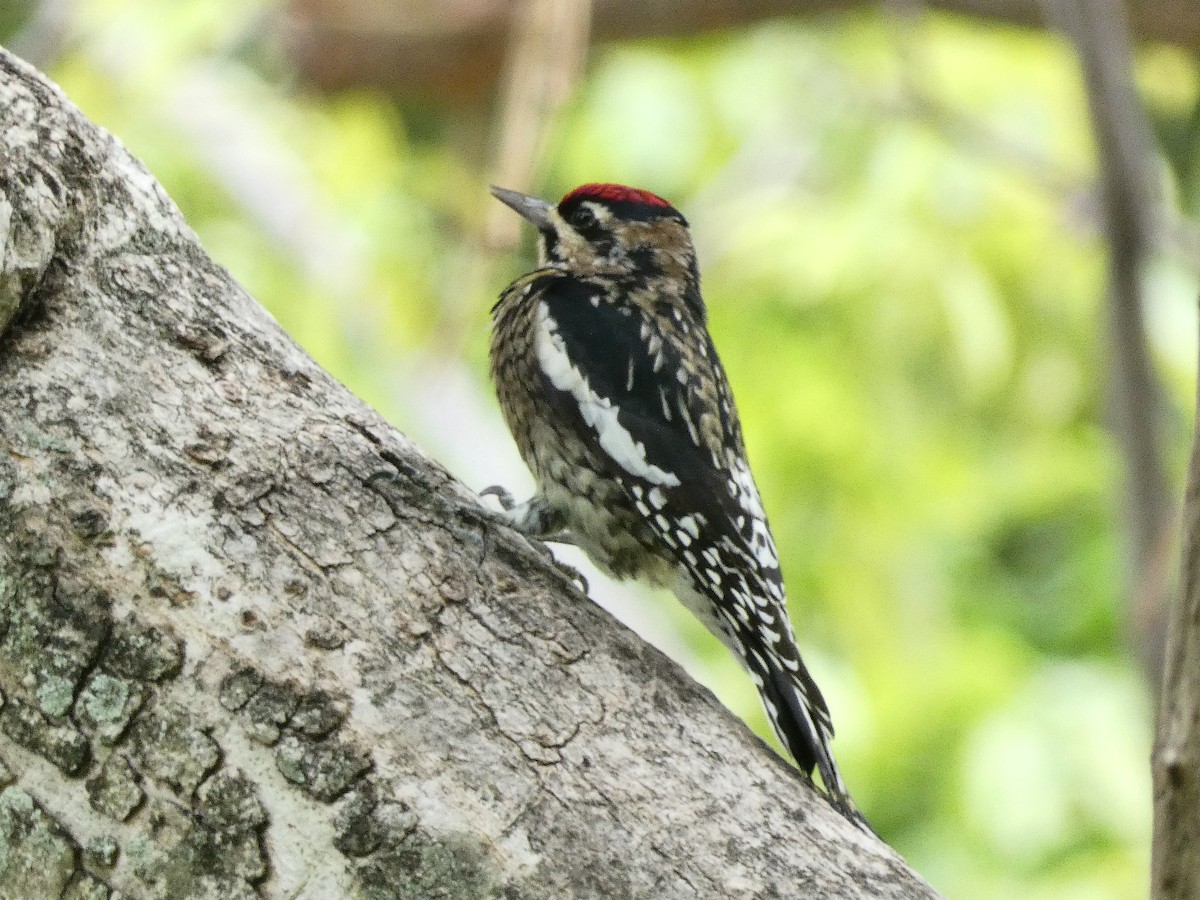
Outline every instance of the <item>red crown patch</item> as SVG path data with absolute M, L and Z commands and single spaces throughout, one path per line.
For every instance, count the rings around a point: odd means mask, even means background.
M 671 203 L 648 191 L 611 183 L 588 183 L 575 188 L 563 197 L 561 203 L 565 203 L 572 200 L 594 200 L 613 203 L 627 203 L 666 208 L 671 208 Z

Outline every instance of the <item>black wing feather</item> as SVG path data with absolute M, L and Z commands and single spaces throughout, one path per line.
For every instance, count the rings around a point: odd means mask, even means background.
M 714 522 L 729 521 L 734 511 L 726 484 L 726 476 L 714 466 L 710 452 L 691 440 L 687 425 L 677 411 L 669 420 L 663 414 L 660 390 L 666 393 L 670 408 L 677 410 L 680 403 L 693 407 L 696 402 L 673 374 L 684 367 L 678 348 L 665 342 L 660 351 L 664 359 L 657 372 L 642 333 L 645 320 L 636 306 L 604 302 L 602 286 L 573 279 L 560 279 L 541 293 L 570 359 L 587 375 L 592 390 L 613 402 L 620 425 L 645 448 L 647 462 L 679 477 L 680 485 L 671 491 L 675 507 L 701 513 Z M 627 479 L 630 474 L 610 460 L 612 476 Z M 560 392 L 553 391 L 565 405 L 574 402 Z

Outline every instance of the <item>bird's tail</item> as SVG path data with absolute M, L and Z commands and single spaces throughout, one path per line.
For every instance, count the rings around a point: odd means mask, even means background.
M 798 669 L 793 672 L 767 661 L 760 678 L 755 678 L 761 698 L 775 732 L 800 769 L 811 776 L 814 770 L 818 771 L 830 802 L 840 813 L 859 827 L 874 833 L 849 794 L 829 745 L 834 733 L 828 708 L 818 687 L 797 655 Z

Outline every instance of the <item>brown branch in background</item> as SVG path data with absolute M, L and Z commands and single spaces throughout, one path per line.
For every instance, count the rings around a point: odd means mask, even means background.
M 452 105 L 469 104 L 492 94 L 500 79 L 508 25 L 520 0 L 289 0 L 279 22 L 286 44 L 306 80 L 324 90 L 366 85 L 381 87 L 408 99 L 436 98 Z M 594 0 L 593 28 L 595 41 L 693 35 L 724 28 L 738 28 L 773 18 L 856 12 L 878 4 L 863 0 Z M 1136 37 L 1200 50 L 1200 21 L 1195 0 L 1127 0 L 1126 5 Z M 1042 27 L 1041 0 L 929 0 L 927 6 L 1005 24 L 1035 28 Z
M 509 53 L 499 117 L 497 151 L 491 178 L 493 183 L 516 190 L 527 191 L 538 168 L 555 115 L 568 98 L 582 76 L 589 40 L 592 0 L 524 0 L 513 17 Z M 487 244 L 494 249 L 508 249 L 518 244 L 521 220 L 499 204 L 490 204 L 485 230 Z
M 518 244 L 522 220 L 489 197 L 484 189 L 487 182 L 518 190 L 528 190 L 537 171 L 559 111 L 581 79 L 589 45 L 591 0 L 522 0 L 507 24 L 508 46 L 504 59 L 493 60 L 494 72 L 503 74 L 502 89 L 494 120 L 489 123 L 490 111 L 482 106 L 455 114 L 461 130 L 473 144 L 481 133 L 492 135 L 482 151 L 479 168 L 488 170 L 477 186 L 477 200 L 485 211 L 482 237 L 471 234 L 462 248 L 461 263 L 445 274 L 434 340 L 428 344 L 419 367 L 434 379 L 444 365 L 455 365 L 464 358 L 464 345 L 477 334 L 490 301 L 483 305 L 480 298 L 493 298 L 500 285 L 493 270 L 496 258 L 482 249 L 509 250 Z M 436 8 L 431 15 L 448 19 L 465 0 L 447 0 L 444 9 Z M 410 0 L 410 6 L 424 8 L 427 4 Z

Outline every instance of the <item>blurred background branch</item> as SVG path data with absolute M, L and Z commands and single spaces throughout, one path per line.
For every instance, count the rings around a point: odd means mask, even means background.
M 1158 182 L 1158 163 L 1153 137 L 1136 92 L 1131 45 L 1120 0 L 1043 0 L 1048 19 L 1066 35 L 1075 48 L 1088 102 L 1097 154 L 1103 230 L 1107 246 L 1107 315 L 1110 351 L 1108 358 L 1112 425 L 1126 469 L 1124 514 L 1131 554 L 1128 578 L 1134 636 L 1152 685 L 1160 685 L 1169 596 L 1174 586 L 1170 571 L 1176 532 L 1176 509 L 1161 449 L 1164 410 L 1161 386 L 1152 364 L 1146 335 L 1144 290 L 1151 253 L 1163 242 L 1158 236 L 1165 217 Z
M 510 42 L 498 118 L 498 133 L 492 183 L 523 192 L 530 192 L 534 177 L 541 169 L 554 116 L 570 96 L 581 78 L 588 49 L 592 0 L 523 0 L 512 20 Z M 516 247 L 521 220 L 499 204 L 490 205 L 485 232 L 489 247 L 510 250 Z
M 1154 821 L 1150 895 L 1152 900 L 1189 900 L 1200 893 L 1200 854 L 1195 852 L 1200 843 L 1200 430 L 1193 435 L 1186 496 L 1183 501 L 1183 559 L 1180 595 L 1170 611 L 1166 640 L 1162 697 L 1159 702 L 1152 761 L 1154 781 Z M 1196 421 L 1200 426 L 1200 395 L 1199 391 Z
M 460 103 L 488 94 L 502 71 L 512 20 L 524 14 L 525 0 L 418 0 L 394 4 L 382 0 L 291 0 L 286 23 L 291 49 L 307 79 L 327 90 L 370 83 L 404 95 Z M 652 37 L 684 37 L 721 29 L 734 29 L 773 19 L 852 12 L 873 5 L 865 0 L 734 0 L 595 0 L 593 26 L 597 42 Z M 1200 20 L 1192 0 L 1131 0 L 1126 5 L 1135 37 L 1200 50 Z M 1000 23 L 1038 28 L 1043 24 L 1042 0 L 934 0 L 928 6 Z
M 1195 431 L 1183 509 L 1183 560 L 1180 596 L 1171 611 L 1166 645 L 1163 690 L 1157 718 L 1153 762 L 1154 790 L 1154 811 L 1151 900 L 1188 900 L 1200 895 L 1200 855 L 1195 851 L 1200 844 L 1200 430 Z M 1200 426 L 1200 384 L 1197 385 L 1197 422 Z

